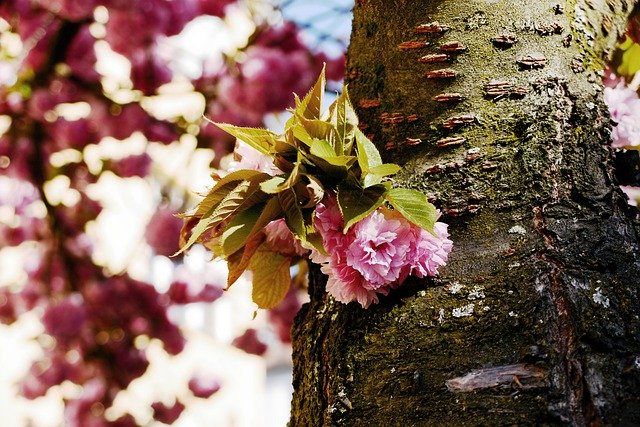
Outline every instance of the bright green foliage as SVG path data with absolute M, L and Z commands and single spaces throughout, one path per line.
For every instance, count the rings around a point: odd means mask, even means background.
M 384 195 L 389 191 L 390 186 L 388 183 L 382 184 L 378 184 L 365 188 L 357 181 L 353 179 L 348 179 L 338 184 L 337 200 L 345 223 L 344 230 L 345 234 L 352 225 L 364 218 L 384 203 Z
M 388 202 L 409 221 L 433 234 L 435 223 L 437 219 L 437 212 L 434 206 L 428 202 L 427 197 L 422 193 L 415 190 L 400 188 L 394 188 L 385 193 L 385 197 Z
M 289 269 L 292 259 L 271 250 L 265 242 L 264 227 L 273 220 L 284 219 L 289 229 L 304 245 L 325 253 L 320 236 L 312 225 L 316 206 L 328 192 L 336 198 L 345 221 L 344 232 L 386 202 L 413 223 L 431 232 L 436 220 L 436 210 L 419 191 L 403 189 L 393 189 L 388 179 L 400 169 L 396 164 L 384 164 L 376 147 L 358 128 L 358 118 L 348 96 L 347 87 L 323 116 L 320 111 L 325 84 L 324 70 L 313 88 L 302 100 L 295 96 L 295 106 L 281 136 L 264 129 L 245 128 L 215 123 L 219 127 L 264 154 L 272 157 L 275 165 L 284 172 L 276 176 L 256 171 L 239 170 L 221 178 L 192 213 L 184 215 L 190 221 L 197 221 L 181 251 L 200 241 L 227 260 L 229 267 L 228 286 L 232 285 L 247 268 L 253 272 L 253 300 L 262 308 L 274 307 L 286 294 L 290 280 Z
M 636 43 L 629 37 L 627 37 L 624 42 L 618 45 L 618 49 L 622 52 L 616 71 L 618 75 L 626 77 L 628 82 L 632 79 L 636 72 L 640 70 L 640 44 Z

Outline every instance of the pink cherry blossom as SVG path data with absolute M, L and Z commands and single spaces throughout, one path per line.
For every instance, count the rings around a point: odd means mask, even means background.
M 274 251 L 289 257 L 300 256 L 307 254 L 308 250 L 302 247 L 299 241 L 294 236 L 288 227 L 284 219 L 280 219 L 275 221 L 270 222 L 264 229 L 266 236 L 266 243 L 272 251 Z
M 628 198 L 628 203 L 633 206 L 638 206 L 638 201 L 640 201 L 640 187 L 632 186 L 620 186 L 620 189 L 621 188 Z
M 446 264 L 453 243 L 448 239 L 447 224 L 437 222 L 435 228 L 435 236 L 409 222 L 396 211 L 381 207 L 353 226 L 346 234 L 342 232 L 343 220 L 336 202 L 332 196 L 328 196 L 317 206 L 314 224 L 323 239 L 323 245 L 329 256 L 323 257 L 312 251 L 311 260 L 321 263 L 321 271 L 328 276 L 326 289 L 335 299 L 344 303 L 356 301 L 366 308 L 372 303 L 378 303 L 378 294 L 386 295 L 393 288 L 403 283 L 410 274 L 419 277 L 436 275 L 440 266 Z
M 387 220 L 381 210 L 376 210 L 355 225 L 355 238 L 350 244 L 347 250 L 347 264 L 360 272 L 366 282 L 365 287 L 374 290 L 398 280 L 402 269 L 408 262 L 407 256 L 412 238 L 412 228 L 395 219 Z
M 180 417 L 186 406 L 177 399 L 172 406 L 165 405 L 163 402 L 155 402 L 151 404 L 151 408 L 153 409 L 154 419 L 161 422 L 165 424 L 172 424 Z
M 321 235 L 323 240 L 323 244 L 325 248 L 336 248 L 341 247 L 348 242 L 349 238 L 342 233 L 344 222 L 335 198 L 331 196 L 326 196 L 321 203 L 317 205 L 314 220 L 314 225 L 316 229 Z
M 147 242 L 153 249 L 156 254 L 169 257 L 176 253 L 180 247 L 180 233 L 182 226 L 182 220 L 175 216 L 176 210 L 168 206 L 162 206 L 151 216 L 145 232 L 145 238 Z
M 272 175 L 277 175 L 283 172 L 273 164 L 273 158 L 262 153 L 243 142 L 239 141 L 238 142 L 235 149 L 235 153 L 240 156 L 240 160 L 231 162 L 227 170 L 230 172 L 243 169 L 256 170 Z
M 616 148 L 620 148 L 640 146 L 640 100 L 636 91 L 625 84 L 624 80 L 619 80 L 618 84 L 614 86 L 607 86 L 604 90 L 604 97 L 611 113 L 611 117 L 615 124 L 612 130 L 612 147 Z
M 431 234 L 420 228 L 413 226 L 413 232 L 418 235 L 412 243 L 412 250 L 411 257 L 413 260 L 411 264 L 411 274 L 421 278 L 427 276 L 433 276 L 437 275 L 439 267 L 445 265 L 448 259 L 448 255 L 452 248 L 453 242 L 448 237 L 447 224 L 440 222 L 436 222 L 434 229 L 437 236 Z
M 377 293 L 381 293 L 385 296 L 388 292 L 388 287 L 381 287 L 375 290 L 367 289 L 367 282 L 358 271 L 347 265 L 343 257 L 339 254 L 335 252 L 335 256 L 331 256 L 329 263 L 321 265 L 321 271 L 328 276 L 326 288 L 327 292 L 337 300 L 346 304 L 352 301 L 357 301 L 362 307 L 366 308 L 372 303 L 378 303 L 378 298 Z
M 232 341 L 232 345 L 250 354 L 258 355 L 262 355 L 266 352 L 268 348 L 266 344 L 262 342 L 258 336 L 257 330 L 253 328 L 249 328 L 241 335 L 237 337 Z

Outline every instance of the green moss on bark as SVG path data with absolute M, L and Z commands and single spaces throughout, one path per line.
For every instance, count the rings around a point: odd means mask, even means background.
M 566 2 L 564 14 L 554 12 L 557 1 L 433 2 L 388 2 L 367 0 L 357 5 L 348 65 L 350 90 L 355 105 L 362 99 L 380 99 L 382 106 L 358 111 L 379 148 L 396 145 L 383 156 L 404 165 L 398 183 L 427 192 L 443 212 L 456 247 L 438 279 L 413 280 L 368 310 L 336 303 L 324 293 L 322 277 L 317 270 L 312 277 L 311 301 L 297 318 L 294 330 L 295 390 L 291 425 L 465 425 L 618 424 L 631 421 L 640 423 L 640 369 L 631 367 L 640 351 L 640 314 L 638 240 L 624 201 L 611 178 L 606 109 L 602 101 L 595 67 L 609 45 L 611 36 L 585 49 L 575 42 L 583 28 L 575 25 L 576 3 Z M 517 378 L 465 393 L 449 391 L 445 382 L 482 368 L 514 365 L 530 364 L 546 374 L 534 384 L 522 384 Z M 445 65 L 460 72 L 453 81 L 433 81 L 422 76 L 439 65 L 418 63 L 419 56 L 437 52 L 441 43 L 455 40 L 468 47 Z M 486 95 L 485 85 L 495 78 L 529 90 L 523 97 L 508 95 L 493 100 Z M 439 36 L 414 34 L 416 25 L 435 21 L 449 25 L 450 30 Z M 474 114 L 476 122 L 450 131 L 441 122 L 456 114 Z M 514 32 L 519 41 L 509 49 L 498 49 L 490 40 L 503 31 Z M 542 69 L 520 67 L 516 61 L 528 54 L 542 54 L 548 61 Z M 462 147 L 436 148 L 436 141 L 449 135 L 467 138 Z M 465 100 L 445 105 L 432 99 L 442 92 L 459 92 Z M 401 51 L 398 44 L 414 40 L 427 40 L 432 44 L 424 49 Z M 617 27 L 624 19 L 624 4 L 610 2 L 619 13 L 603 11 Z M 539 27 L 556 23 L 564 29 L 558 34 L 540 35 Z M 383 123 L 382 113 L 401 115 L 405 120 L 396 124 Z M 575 57 L 590 58 L 583 72 L 576 66 Z M 421 139 L 420 145 L 405 144 L 406 138 Z M 588 12 L 593 23 L 598 13 Z M 574 42 L 563 42 L 570 33 Z

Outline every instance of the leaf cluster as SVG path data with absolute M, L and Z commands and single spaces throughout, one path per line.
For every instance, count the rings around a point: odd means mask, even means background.
M 283 135 L 279 135 L 265 129 L 239 127 L 221 123 L 214 124 L 260 152 L 273 158 L 273 162 L 283 172 L 275 176 L 253 170 L 240 170 L 232 172 L 220 179 L 191 214 L 185 215 L 197 221 L 181 251 L 185 250 L 196 242 L 202 242 L 217 255 L 226 259 L 229 267 L 228 286 L 232 285 L 247 268 L 253 271 L 253 298 L 260 308 L 272 308 L 285 296 L 290 281 L 289 270 L 291 259 L 271 251 L 265 243 L 264 227 L 271 221 L 283 218 L 294 236 L 306 247 L 312 247 L 321 253 L 325 253 L 321 237 L 312 224 L 316 206 L 328 192 L 335 197 L 344 219 L 344 233 L 386 201 L 411 222 L 431 232 L 436 220 L 436 210 L 419 191 L 392 187 L 389 178 L 400 170 L 398 165 L 383 162 L 377 148 L 358 128 L 358 118 L 348 96 L 347 86 L 325 113 L 321 115 L 321 107 L 325 90 L 324 70 L 308 94 L 302 100 L 295 96 L 295 108 L 291 109 L 292 117 L 287 121 Z

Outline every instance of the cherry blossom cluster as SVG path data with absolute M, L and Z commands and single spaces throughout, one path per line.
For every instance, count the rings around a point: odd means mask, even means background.
M 344 233 L 344 221 L 334 197 L 327 195 L 316 211 L 314 223 L 322 237 L 323 245 L 328 255 L 323 255 L 315 251 L 311 254 L 311 259 L 322 266 L 321 271 L 328 276 L 327 290 L 335 299 L 344 303 L 356 301 L 366 308 L 372 303 L 378 303 L 378 294 L 387 295 L 391 289 L 398 287 L 411 275 L 421 278 L 429 276 L 436 276 L 440 267 L 446 264 L 453 242 L 448 238 L 447 225 L 441 222 L 436 222 L 434 235 L 411 223 L 395 211 L 382 207 L 374 211 Z
M 640 145 L 640 99 L 636 89 L 628 86 L 624 78 L 619 78 L 612 74 L 609 78 L 605 79 L 606 86 L 604 90 L 605 101 L 608 105 L 613 122 L 612 139 L 612 147 L 617 148 L 629 148 L 634 149 Z

